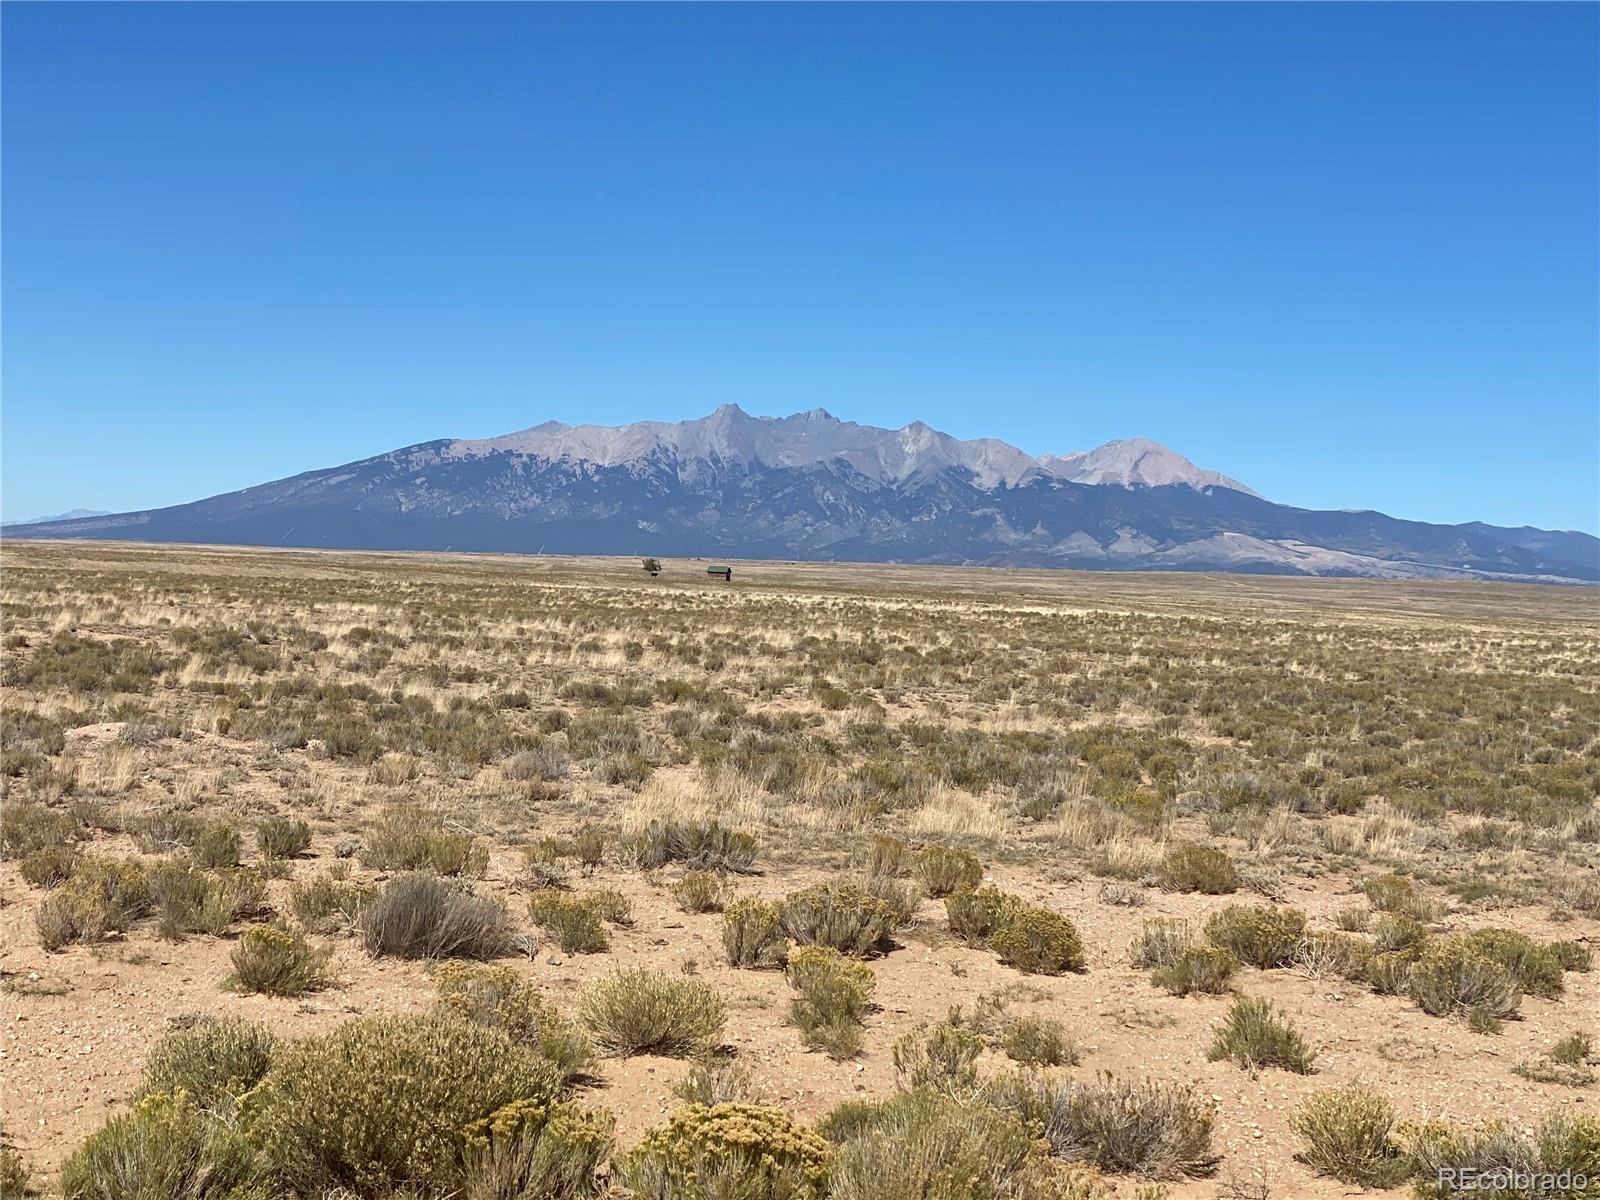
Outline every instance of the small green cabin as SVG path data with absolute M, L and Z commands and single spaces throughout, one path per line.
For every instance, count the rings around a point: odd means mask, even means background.
M 714 564 L 707 567 L 706 572 L 708 578 L 719 578 L 727 582 L 731 582 L 732 576 L 732 569 L 730 566 L 721 564 Z

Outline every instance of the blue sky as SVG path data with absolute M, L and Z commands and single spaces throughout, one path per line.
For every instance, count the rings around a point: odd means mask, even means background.
M 824 405 L 839 416 L 894 427 L 919 418 L 960 436 L 998 435 L 1032 452 L 1079 450 L 1117 436 L 1149 435 L 1288 504 L 1379 508 L 1399 516 L 1597 530 L 1600 510 L 1600 203 L 1596 5 L 663 6 L 6 4 L 4 11 L 3 513 L 11 519 L 80 506 L 122 509 L 175 503 L 441 436 L 491 435 L 539 423 L 696 417 L 727 401 L 773 415 Z

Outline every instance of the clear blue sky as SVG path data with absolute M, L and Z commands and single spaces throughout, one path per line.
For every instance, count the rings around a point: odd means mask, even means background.
M 493 435 L 551 419 L 609 422 L 702 415 L 724 401 L 774 415 L 822 404 L 840 416 L 894 427 L 919 418 L 960 436 L 998 435 L 1032 452 L 1081 450 L 1115 436 L 1149 435 L 1282 501 L 1312 507 L 1375 507 L 1406 517 L 1597 529 L 1600 504 L 1600 189 L 1596 5 L 662 6 L 5 4 L 4 26 L 3 512 L 12 519 L 78 506 L 121 509 L 176 503 L 438 437 Z

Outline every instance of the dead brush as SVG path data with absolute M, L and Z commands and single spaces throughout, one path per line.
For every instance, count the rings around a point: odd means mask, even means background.
M 1349 934 L 1315 931 L 1304 937 L 1293 955 L 1292 968 L 1306 979 L 1319 980 L 1330 978 L 1361 980 L 1365 978 L 1376 951 L 1371 942 Z
M 1135 967 L 1167 967 L 1172 965 L 1183 952 L 1196 943 L 1196 932 L 1188 920 L 1158 917 L 1145 920 L 1140 934 L 1130 948 L 1130 959 Z

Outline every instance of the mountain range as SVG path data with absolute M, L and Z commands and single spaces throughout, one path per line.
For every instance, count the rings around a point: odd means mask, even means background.
M 548 422 L 498 437 L 425 443 L 174 507 L 6 526 L 7 538 L 88 538 L 312 547 L 772 558 L 1123 569 L 1208 570 L 1388 578 L 1490 578 L 1567 583 L 1600 581 L 1600 539 L 1578 532 L 1412 522 L 1365 510 L 1317 511 L 1272 503 L 1243 484 L 1147 439 L 1114 440 L 1087 452 L 1034 456 L 995 438 L 960 440 L 918 421 L 894 431 L 840 420 L 821 408 L 781 418 L 758 417 L 726 404 L 703 419 L 606 427 Z
M 27 525 L 66 521 L 86 517 L 93 517 L 111 515 L 110 511 L 82 508 L 75 508 L 61 513 L 24 519 L 11 522 L 4 522 L 5 525 Z

